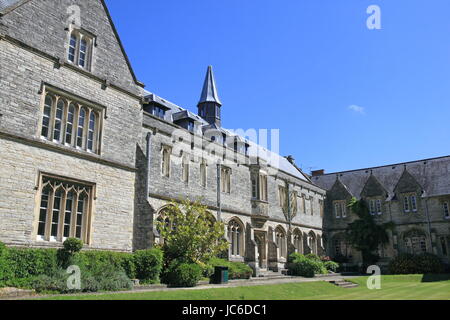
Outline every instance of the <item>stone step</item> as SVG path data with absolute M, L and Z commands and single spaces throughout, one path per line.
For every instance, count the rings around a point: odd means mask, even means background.
M 342 288 L 354 288 L 359 286 L 360 285 L 350 282 L 346 281 L 342 279 L 343 280 L 336 280 L 330 281 L 328 282 Z

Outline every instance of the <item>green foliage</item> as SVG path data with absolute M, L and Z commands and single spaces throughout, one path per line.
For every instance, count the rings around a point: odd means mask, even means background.
M 390 273 L 395 274 L 438 274 L 444 272 L 444 266 L 440 259 L 436 255 L 425 253 L 420 255 L 402 254 L 393 259 L 390 263 L 388 268 Z
M 9 252 L 7 248 L 4 244 L 0 242 L 0 287 L 2 287 L 6 285 L 6 281 L 7 281 L 12 278 L 12 272 L 10 266 L 10 264 L 8 258 Z
M 130 280 L 137 277 L 145 283 L 152 283 L 158 281 L 162 266 L 162 252 L 158 249 L 139 251 L 134 254 L 105 251 L 83 251 L 77 252 L 79 245 L 75 240 L 65 244 L 66 248 L 58 250 L 54 249 L 26 249 L 10 248 L 0 245 L 0 286 L 8 286 L 22 288 L 34 288 L 39 291 L 50 292 L 69 292 L 67 288 L 67 278 L 71 275 L 66 273 L 67 266 L 74 265 L 79 266 L 81 273 L 82 291 L 115 290 L 129 289 L 132 285 Z
M 171 264 L 166 272 L 165 281 L 169 286 L 174 287 L 195 287 L 202 277 L 203 272 L 203 268 L 199 265 L 194 263 L 180 263 L 176 260 L 172 260 Z
M 80 239 L 72 238 L 68 238 L 68 239 L 64 241 L 63 246 L 64 246 L 64 250 L 72 254 L 79 252 L 80 252 L 83 247 L 83 243 Z
M 8 248 L 9 254 L 8 260 L 11 267 L 12 275 L 13 279 L 26 279 L 41 275 L 48 275 L 50 276 L 54 274 L 58 267 L 57 250 L 53 249 L 30 249 Z
M 305 255 L 306 258 L 314 261 L 322 261 L 322 259 L 317 255 L 312 253 L 308 253 L 310 254 Z
M 159 276 L 161 272 L 163 263 L 163 252 L 159 249 L 152 249 L 148 250 L 135 251 L 134 255 L 134 263 L 136 270 L 136 277 L 144 283 L 155 283 L 159 280 Z
M 358 216 L 358 219 L 349 224 L 346 234 L 348 242 L 350 243 L 353 248 L 360 251 L 362 255 L 363 265 L 365 266 L 376 263 L 379 258 L 374 252 L 381 246 L 389 242 L 389 239 L 387 231 L 393 227 L 393 223 L 377 224 L 373 216 L 369 212 L 366 202 L 363 200 L 357 200 L 356 198 L 352 198 L 348 207 Z
M 339 268 L 339 264 L 333 261 L 326 261 L 325 263 L 324 261 L 324 266 L 328 271 L 336 273 Z
M 291 254 L 288 257 L 288 263 L 292 263 L 294 260 L 303 258 L 305 256 L 299 253 L 295 252 Z
M 132 288 L 132 283 L 123 271 L 117 271 L 111 266 L 101 270 L 81 270 L 81 289 L 68 289 L 67 281 L 70 275 L 64 269 L 60 269 L 51 276 L 45 275 L 39 276 L 32 280 L 32 288 L 39 292 L 51 293 L 52 292 L 65 293 L 86 292 L 109 291 L 116 291 L 130 289 Z
M 164 249 L 165 265 L 167 266 L 175 259 L 184 263 L 196 263 L 202 266 L 209 260 L 228 248 L 228 242 L 224 239 L 225 233 L 225 227 L 223 223 L 214 221 L 206 206 L 202 205 L 198 202 L 193 203 L 186 200 L 181 203 L 173 202 L 164 212 L 164 221 L 158 221 L 157 226 L 161 236 L 164 240 L 163 251 Z M 171 222 L 165 223 L 166 220 Z
M 313 277 L 317 274 L 325 274 L 329 273 L 321 259 L 316 256 L 312 256 L 308 257 L 298 253 L 294 253 L 290 255 L 289 259 L 292 263 L 288 263 L 288 270 L 291 275 L 298 276 L 309 277 Z
M 130 279 L 135 278 L 135 269 L 134 258 L 132 254 L 128 253 L 115 252 L 105 251 L 83 251 L 72 255 L 74 256 L 68 261 L 69 265 L 77 265 L 86 270 L 97 271 L 101 271 L 108 267 L 111 267 L 115 270 L 119 271 L 123 271 Z
M 208 261 L 208 265 L 212 266 L 212 271 L 211 275 L 214 271 L 214 267 L 219 266 L 228 267 L 229 277 L 229 279 L 233 280 L 234 279 L 248 279 L 252 276 L 253 272 L 253 270 L 247 265 L 243 263 L 237 262 L 233 262 L 218 258 L 213 258 Z

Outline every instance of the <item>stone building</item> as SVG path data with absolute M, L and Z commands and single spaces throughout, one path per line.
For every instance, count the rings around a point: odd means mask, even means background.
M 393 222 L 395 227 L 389 234 L 389 243 L 385 246 L 379 248 L 378 254 L 381 258 L 381 263 L 386 262 L 400 253 L 412 253 L 419 254 L 425 252 L 437 254 L 444 262 L 449 263 L 450 255 L 450 215 L 449 211 L 450 197 L 450 156 L 358 170 L 325 174 L 323 170 L 313 172 L 312 181 L 326 190 L 325 213 L 323 226 L 327 236 L 326 247 L 329 254 L 334 257 L 339 256 L 348 258 L 350 263 L 359 263 L 361 259 L 360 253 L 355 251 L 345 242 L 344 233 L 349 223 L 355 220 L 356 216 L 346 206 L 352 197 L 365 200 L 371 213 L 379 223 Z
M 311 178 L 297 167 L 292 157 L 283 157 L 257 145 L 245 135 L 222 127 L 221 111 L 222 107 L 212 69 L 208 67 L 196 113 L 182 108 L 149 91 L 137 80 L 104 2 L 99 0 L 0 0 L 0 241 L 13 246 L 38 247 L 59 247 L 67 237 L 83 239 L 86 249 L 129 251 L 148 248 L 161 241 L 155 222 L 164 218 L 164 211 L 173 199 L 199 200 L 208 207 L 212 217 L 225 223 L 229 249 L 229 260 L 246 262 L 256 271 L 283 269 L 291 251 L 346 256 L 352 262 L 359 262 L 360 256 L 346 244 L 343 235 L 347 226 L 355 217 L 345 206 L 351 197 L 366 199 L 374 216 L 380 221 L 393 221 L 397 226 L 390 236 L 390 244 L 379 250 L 385 260 L 401 252 L 434 252 L 448 262 L 449 248 L 450 157 L 330 174 L 315 172 Z
M 209 209 L 213 218 L 226 223 L 226 235 L 230 243 L 229 259 L 248 263 L 256 270 L 284 268 L 288 254 L 294 251 L 324 254 L 322 231 L 325 191 L 311 182 L 310 178 L 296 166 L 292 157 L 282 157 L 256 145 L 244 137 L 221 127 L 221 104 L 211 67 L 207 72 L 196 115 L 144 89 L 144 85 L 137 80 L 104 2 L 100 0 L 0 0 L 0 240 L 8 245 L 34 247 L 59 247 L 67 237 L 82 238 L 87 249 L 130 251 L 151 247 L 160 240 L 154 221 L 164 218 L 164 210 L 172 200 L 183 198 L 200 199 Z

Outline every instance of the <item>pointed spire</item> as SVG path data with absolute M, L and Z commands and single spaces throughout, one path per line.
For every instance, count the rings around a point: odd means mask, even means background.
M 212 68 L 212 66 L 208 66 L 208 67 L 203 87 L 202 93 L 200 99 L 199 104 L 207 102 L 212 102 L 217 104 L 221 106 L 222 104 L 219 98 L 217 91 L 216 85 Z

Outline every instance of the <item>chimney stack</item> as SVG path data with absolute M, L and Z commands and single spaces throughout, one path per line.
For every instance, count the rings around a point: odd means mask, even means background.
M 311 172 L 311 175 L 314 177 L 321 176 L 325 174 L 325 170 L 323 169 L 319 170 L 316 170 Z

